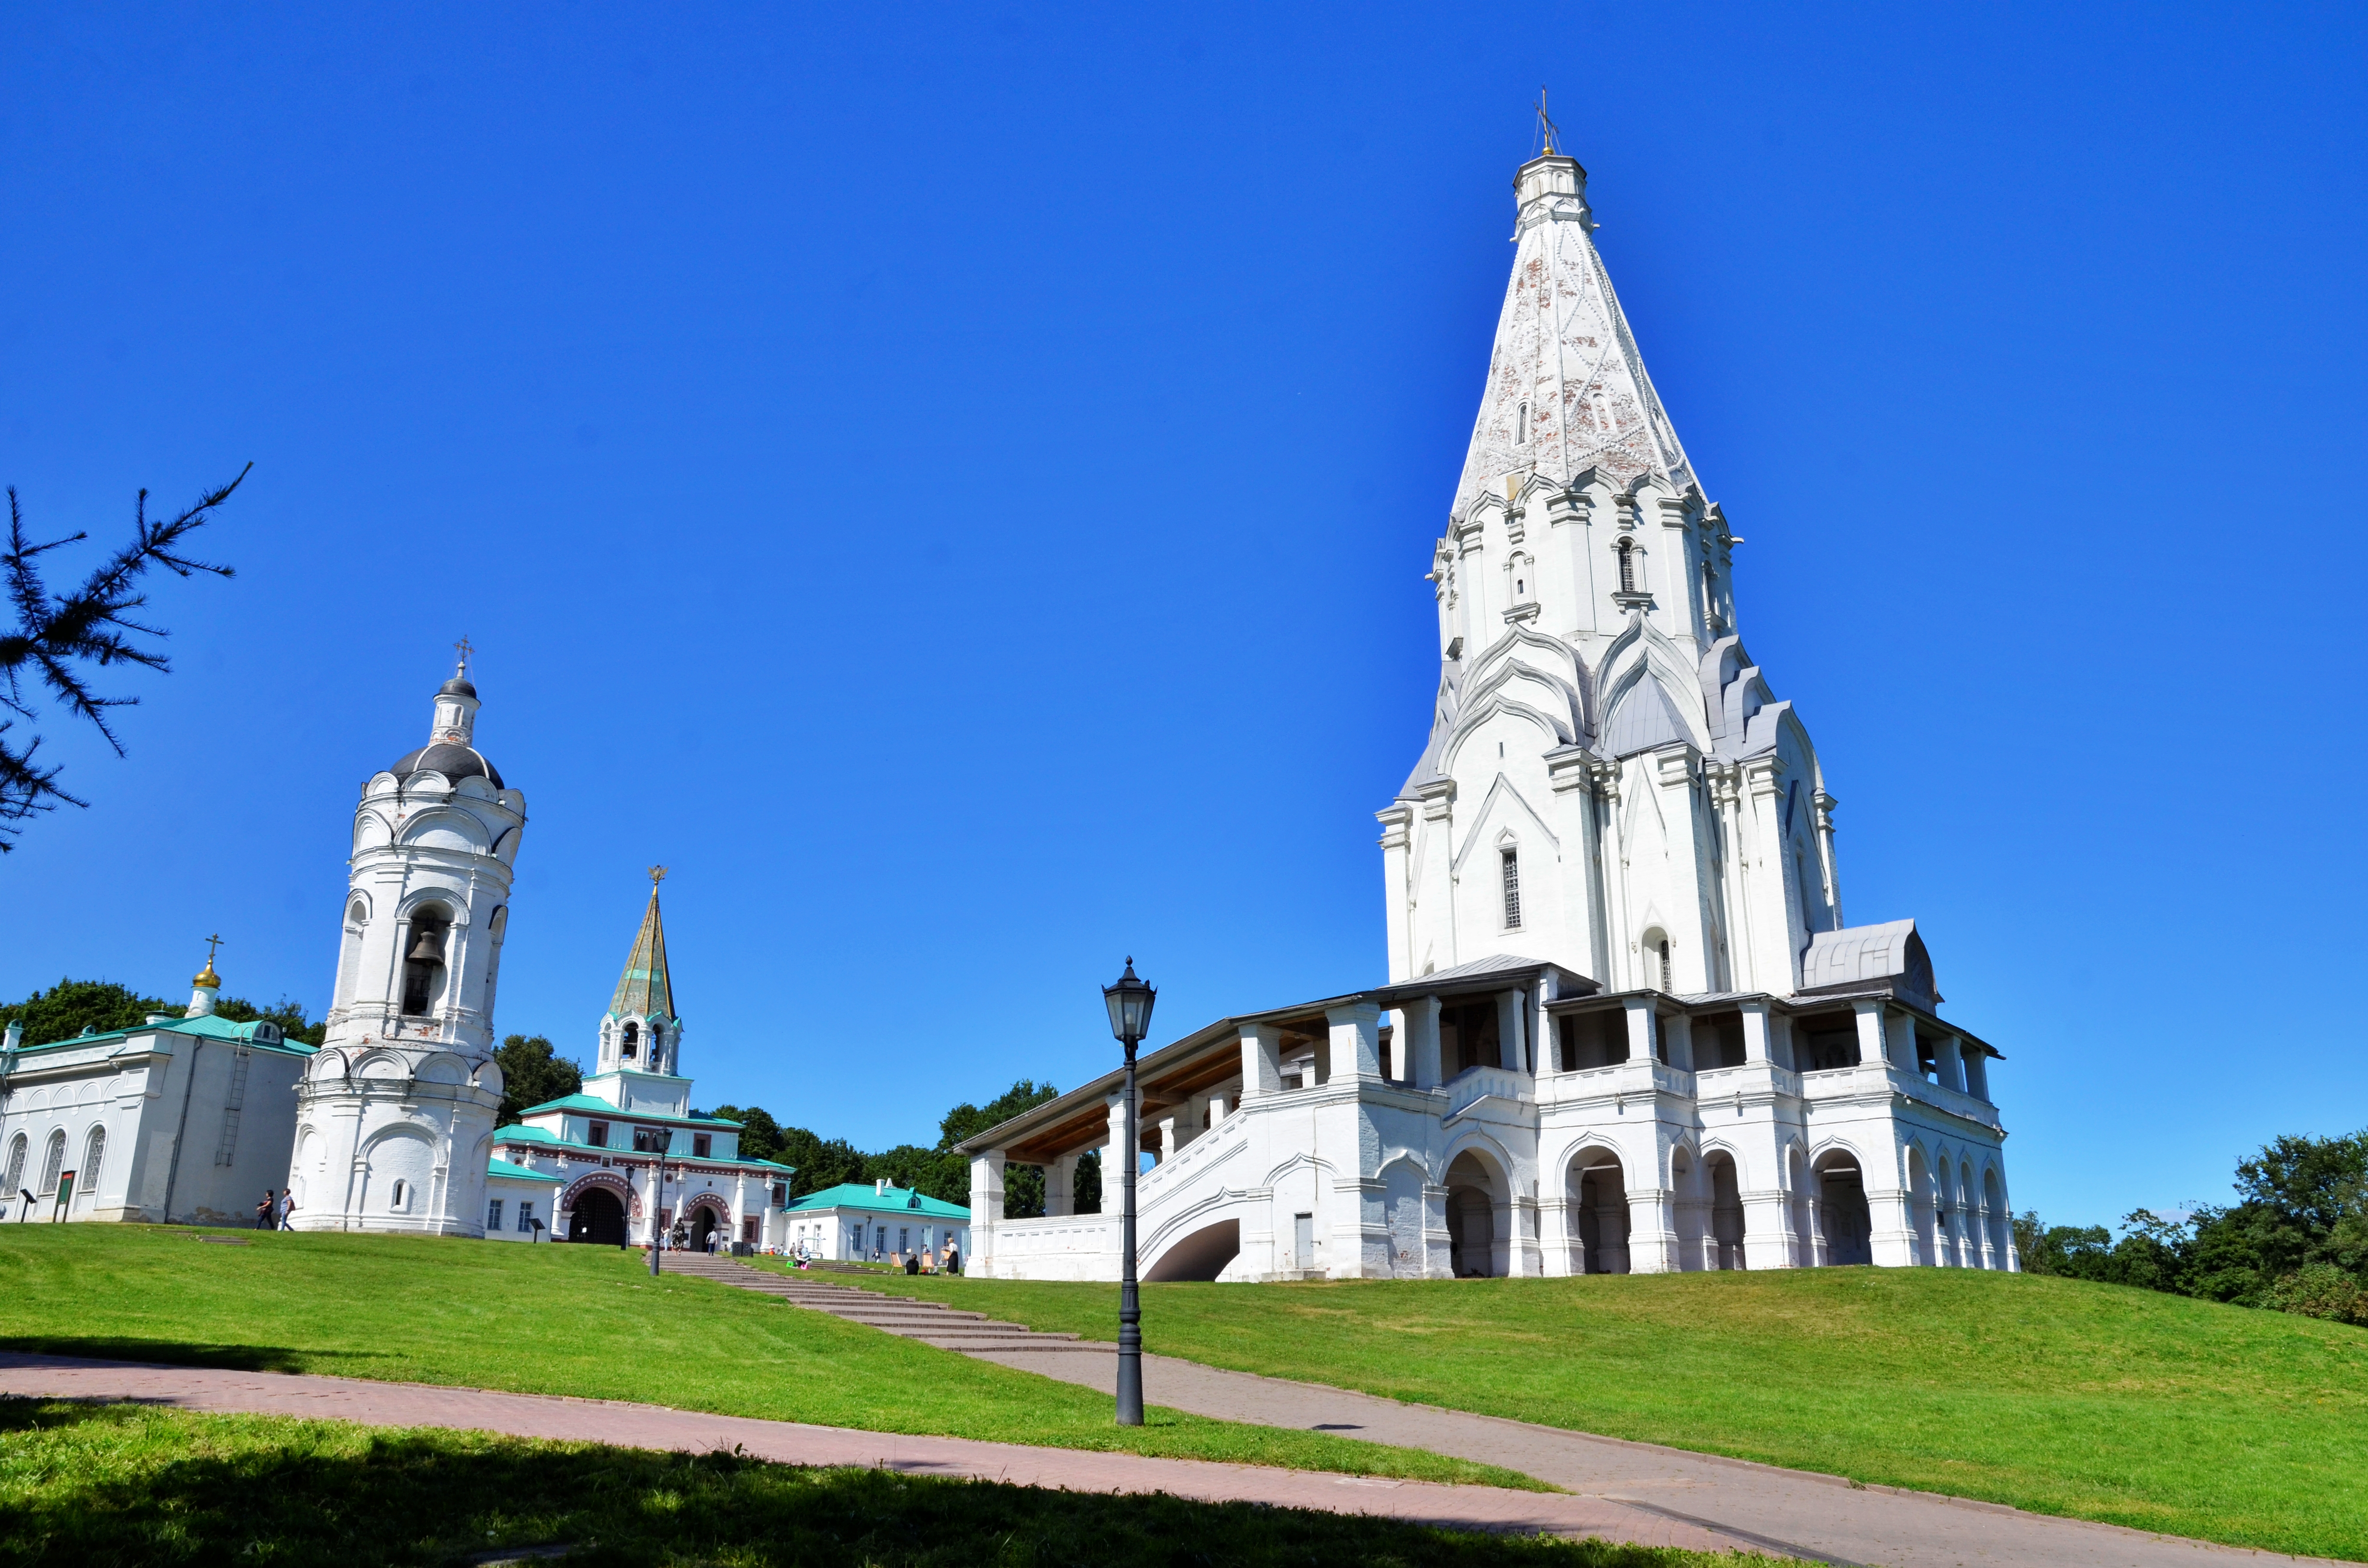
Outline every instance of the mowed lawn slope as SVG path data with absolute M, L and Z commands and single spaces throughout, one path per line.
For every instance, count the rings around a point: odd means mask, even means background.
M 1071 1385 L 970 1359 L 703 1279 L 647 1275 L 644 1254 L 601 1247 L 302 1233 L 232 1233 L 250 1244 L 225 1245 L 188 1230 L 101 1224 L 0 1225 L 0 1346 L 21 1350 L 334 1375 L 649 1403 L 717 1413 L 861 1428 L 1537 1488 L 1537 1482 L 1490 1467 L 1337 1437 L 1154 1411 L 1142 1429 L 1116 1427 L 1109 1400 Z
M 1341 1386 L 1388 1396 L 2238 1544 L 2368 1561 L 2368 1330 L 2117 1287 L 1969 1270 L 1857 1268 L 1542 1279 L 1143 1287 L 1145 1347 L 1217 1366 Z M 1115 1338 L 1116 1287 L 848 1276 L 870 1288 L 939 1299 L 1042 1327 Z

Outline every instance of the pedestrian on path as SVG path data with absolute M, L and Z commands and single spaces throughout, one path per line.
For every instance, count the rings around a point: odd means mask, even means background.
M 297 1205 L 290 1189 L 282 1190 L 277 1210 L 275 1229 L 284 1231 L 290 1229 L 289 1219 Z
M 267 1188 L 262 1200 L 256 1206 L 254 1229 L 270 1229 L 276 1205 L 274 1189 Z

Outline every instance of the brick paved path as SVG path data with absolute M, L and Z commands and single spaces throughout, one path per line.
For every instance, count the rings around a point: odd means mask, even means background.
M 1312 1429 L 1464 1458 L 1529 1473 L 1583 1495 L 1704 1527 L 1772 1551 L 1834 1562 L 1909 1568 L 2052 1568 L 2059 1564 L 2095 1568 L 2201 1568 L 2241 1559 L 2255 1562 L 2306 1561 L 2042 1515 L 1927 1493 L 1854 1484 L 1839 1478 L 1363 1395 L 1326 1386 L 1246 1374 L 1156 1355 L 1144 1358 L 1145 1398 L 1158 1405 L 1226 1420 Z M 724 1259 L 667 1255 L 666 1267 L 768 1293 L 1004 1365 L 1110 1392 L 1114 1390 L 1115 1358 L 1108 1343 L 1047 1345 L 985 1334 L 967 1341 L 947 1334 L 960 1317 L 939 1306 L 802 1278 L 785 1289 L 781 1278 Z
M 0 1394 L 153 1403 L 196 1411 L 273 1414 L 404 1427 L 443 1427 L 692 1452 L 739 1448 L 757 1458 L 800 1465 L 878 1467 L 907 1473 L 976 1479 L 1077 1491 L 1165 1494 L 1205 1502 L 1242 1501 L 1477 1530 L 1539 1532 L 1711 1551 L 1748 1545 L 1711 1529 L 1596 1498 L 1042 1448 L 944 1437 L 904 1436 L 697 1413 L 647 1405 L 324 1377 L 184 1368 L 0 1352 Z

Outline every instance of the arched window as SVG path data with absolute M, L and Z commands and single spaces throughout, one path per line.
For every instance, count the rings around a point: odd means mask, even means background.
M 1673 971 L 1670 942 L 1665 936 L 1657 942 L 1657 959 L 1659 987 L 1665 993 L 1674 994 Z
M 620 1039 L 620 1056 L 630 1061 L 637 1056 L 639 1040 L 639 1024 L 632 1022 L 623 1024 Z
M 1519 404 L 1517 415 L 1516 437 L 1517 444 L 1526 444 L 1529 439 L 1529 420 L 1530 405 L 1526 401 Z
M 429 904 L 413 915 L 410 924 L 411 937 L 404 966 L 403 1012 L 408 1016 L 427 1015 L 443 989 L 446 939 L 450 924 L 449 915 L 439 907 Z
M 62 1128 L 53 1131 L 48 1142 L 40 1180 L 37 1190 L 40 1197 L 48 1197 L 54 1193 L 57 1187 L 66 1147 L 66 1133 Z
M 1517 847 L 1508 846 L 1500 851 L 1504 926 L 1508 930 L 1518 929 L 1522 926 Z
M 6 1170 L 5 1188 L 0 1188 L 0 1206 L 17 1199 L 24 1178 L 28 1145 L 27 1135 L 20 1132 L 10 1142 Z
M 1635 563 L 1635 549 L 1632 540 L 1621 540 L 1617 545 L 1619 591 L 1624 594 L 1633 594 L 1636 592 L 1637 576 Z
M 103 1126 L 92 1128 L 88 1136 L 84 1165 L 78 1178 L 78 1187 L 84 1193 L 96 1192 L 101 1173 L 106 1144 L 106 1132 Z
M 389 1210 L 393 1212 L 406 1212 L 409 1191 L 408 1184 L 404 1179 L 397 1178 L 393 1185 Z
M 1509 560 L 1506 568 L 1510 595 L 1510 603 L 1515 607 L 1526 606 L 1534 601 L 1534 565 L 1526 554 L 1516 552 Z

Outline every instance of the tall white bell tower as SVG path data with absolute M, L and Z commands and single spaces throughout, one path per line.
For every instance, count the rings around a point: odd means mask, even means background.
M 526 820 L 524 799 L 472 744 L 479 697 L 467 674 L 465 639 L 459 670 L 437 690 L 429 740 L 365 782 L 355 821 L 348 891 L 326 1039 L 299 1089 L 299 1126 L 290 1184 L 296 1193 L 295 1228 L 482 1235 L 486 1164 L 504 1084 L 493 1059 L 495 1000 L 518 844 Z

